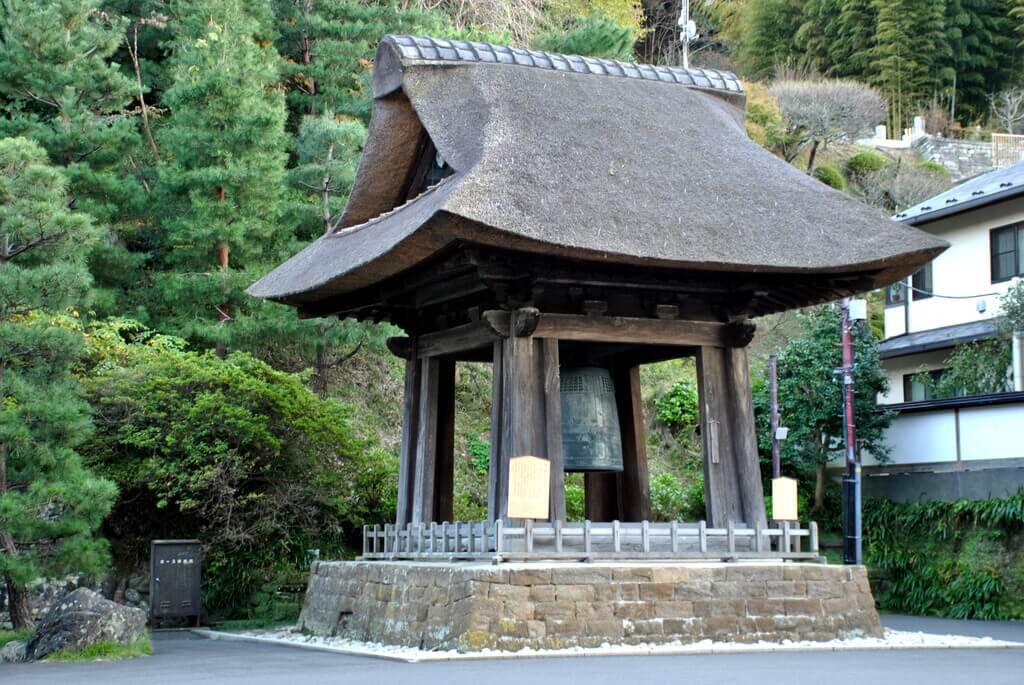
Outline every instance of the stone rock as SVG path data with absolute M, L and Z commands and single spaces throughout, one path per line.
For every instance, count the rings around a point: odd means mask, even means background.
M 26 654 L 26 642 L 14 640 L 9 642 L 0 649 L 0 663 L 15 663 L 24 661 Z
M 146 632 L 146 614 L 142 610 L 117 604 L 86 588 L 80 588 L 67 595 L 50 609 L 39 622 L 35 633 L 30 639 L 26 647 L 26 657 L 30 660 L 42 659 L 61 649 L 80 650 L 95 643 L 108 641 L 120 644 L 128 644 L 142 638 Z

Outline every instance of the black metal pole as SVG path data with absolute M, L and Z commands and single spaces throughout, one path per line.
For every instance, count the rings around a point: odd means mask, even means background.
M 843 415 L 846 471 L 843 480 L 843 515 L 844 563 L 858 565 L 862 563 L 861 506 L 861 469 L 856 448 L 856 442 L 854 392 L 854 356 L 852 340 L 852 322 L 850 318 L 850 298 L 843 298 L 841 323 L 842 331 L 842 377 Z

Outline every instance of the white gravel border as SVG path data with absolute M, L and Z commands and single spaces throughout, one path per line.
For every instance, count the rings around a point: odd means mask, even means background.
M 691 655 L 788 652 L 822 652 L 933 649 L 968 649 L 1023 648 L 1024 643 L 966 636 L 929 634 L 922 632 L 901 631 L 885 628 L 885 638 L 856 637 L 825 642 L 797 641 L 739 643 L 703 641 L 692 643 L 617 645 L 606 644 L 595 648 L 580 647 L 538 650 L 527 648 L 516 651 L 507 651 L 484 649 L 479 652 L 431 651 L 399 646 L 362 642 L 340 638 L 328 638 L 303 635 L 286 629 L 232 633 L 205 629 L 192 629 L 193 633 L 210 639 L 274 644 L 357 656 L 372 657 L 413 663 L 431 661 L 568 657 Z

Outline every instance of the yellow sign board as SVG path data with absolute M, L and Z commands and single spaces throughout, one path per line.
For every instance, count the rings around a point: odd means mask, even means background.
M 509 472 L 508 512 L 509 518 L 540 519 L 547 519 L 549 514 L 549 494 L 550 464 L 548 460 L 533 456 L 520 456 L 510 459 Z
M 786 477 L 772 479 L 772 519 L 779 521 L 794 521 L 798 520 L 797 480 Z

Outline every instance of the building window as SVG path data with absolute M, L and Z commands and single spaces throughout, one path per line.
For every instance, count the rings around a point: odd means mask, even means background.
M 922 374 L 922 372 L 916 372 L 911 374 L 904 374 L 903 378 L 904 402 L 918 402 L 934 399 L 930 387 L 916 378 Z M 943 373 L 944 369 L 938 369 L 925 372 L 931 379 L 933 383 L 937 383 L 940 379 Z
M 885 302 L 886 306 L 900 306 L 904 304 L 906 300 L 906 284 L 900 281 L 887 286 L 885 293 L 886 293 Z
M 930 262 L 912 276 L 913 295 L 913 300 L 920 300 L 932 297 L 933 290 L 932 267 Z
M 931 297 L 933 289 L 932 280 L 932 266 L 931 262 L 913 274 L 911 283 L 913 288 L 913 300 L 919 300 Z M 887 286 L 885 301 L 886 306 L 900 306 L 905 304 L 907 296 L 907 286 L 905 281 L 900 281 Z
M 1016 276 L 1024 275 L 1024 224 L 1017 223 L 1010 226 L 994 229 L 990 233 L 991 259 L 991 272 L 992 282 L 996 283 L 1008 280 Z

